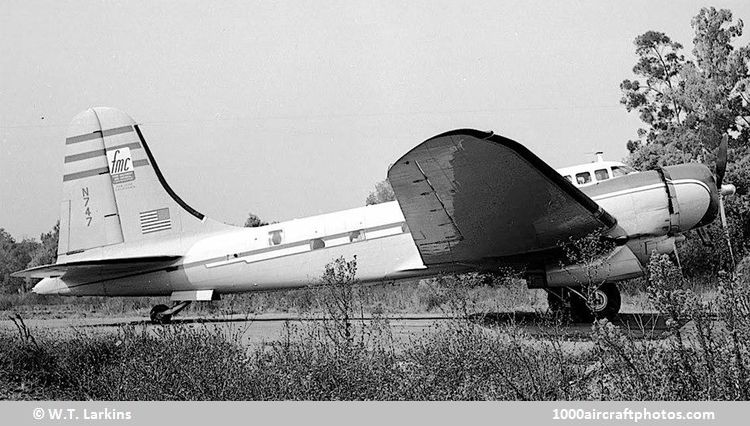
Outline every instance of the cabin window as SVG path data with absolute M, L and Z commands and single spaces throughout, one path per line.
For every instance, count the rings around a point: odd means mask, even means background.
M 310 248 L 311 250 L 315 250 L 325 248 L 325 243 L 322 239 L 318 238 L 310 240 Z
M 280 245 L 283 241 L 283 230 L 275 230 L 269 232 L 269 246 L 273 246 Z
M 572 183 L 573 182 L 572 177 L 571 175 L 566 175 L 563 177 Z
M 585 184 L 591 182 L 591 174 L 588 172 L 584 172 L 576 174 L 576 181 L 578 185 Z
M 349 238 L 350 242 L 356 242 L 365 240 L 365 234 L 364 230 L 355 230 L 357 231 L 353 231 L 349 234 Z
M 597 181 L 601 181 L 609 179 L 609 174 L 607 169 L 598 169 L 600 170 L 595 170 L 595 176 Z
M 410 233 L 409 227 L 408 226 L 406 222 L 403 222 L 401 226 L 402 233 Z

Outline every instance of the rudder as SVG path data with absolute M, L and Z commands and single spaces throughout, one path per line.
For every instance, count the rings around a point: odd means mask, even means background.
M 200 231 L 206 221 L 205 217 L 182 201 L 170 188 L 161 174 L 140 130 L 132 118 L 123 112 L 112 108 L 92 108 L 77 115 L 71 123 L 66 140 L 63 183 L 63 199 L 61 209 L 60 237 L 58 251 L 61 255 L 78 253 L 91 248 L 139 241 L 152 238 L 162 238 L 183 232 Z

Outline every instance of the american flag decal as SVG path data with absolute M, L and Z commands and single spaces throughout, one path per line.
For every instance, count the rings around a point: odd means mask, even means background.
M 142 234 L 147 234 L 171 229 L 171 221 L 168 207 L 160 209 L 141 212 L 140 215 L 140 222 Z

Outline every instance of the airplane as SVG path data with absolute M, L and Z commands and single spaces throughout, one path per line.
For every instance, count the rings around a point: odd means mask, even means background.
M 139 125 L 127 114 L 114 108 L 95 107 L 82 112 L 71 121 L 66 140 L 57 263 L 19 271 L 12 276 L 43 279 L 33 288 L 34 293 L 79 296 L 170 296 L 171 304 L 152 307 L 150 320 L 164 324 L 193 301 L 212 301 L 225 294 L 304 287 L 316 283 L 332 259 L 357 257 L 357 281 L 367 283 L 433 277 L 440 274 L 474 272 L 495 273 L 503 266 L 523 267 L 528 287 L 546 289 L 551 310 L 568 308 L 581 317 L 593 315 L 613 318 L 622 303 L 616 282 L 643 275 L 651 253 L 671 253 L 684 232 L 708 225 L 715 219 L 723 193 L 730 193 L 731 185 L 721 186 L 707 166 L 693 163 L 664 167 L 657 170 L 636 172 L 620 162 L 594 163 L 556 171 L 518 142 L 490 132 L 468 129 L 453 130 L 428 139 L 399 158 L 386 173 L 397 200 L 253 228 L 235 227 L 210 219 L 183 201 L 169 186 L 159 168 Z M 616 246 L 594 265 L 596 279 L 602 282 L 590 298 L 581 293 L 587 274 L 586 265 L 562 265 L 560 248 L 572 238 L 582 237 L 600 229 Z M 589 180 L 572 180 L 587 172 Z

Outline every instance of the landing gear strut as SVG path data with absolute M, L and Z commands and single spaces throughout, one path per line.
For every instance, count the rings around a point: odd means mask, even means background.
M 618 314 L 621 304 L 621 296 L 619 290 L 614 283 L 604 283 L 591 294 L 588 301 L 582 287 L 568 287 L 547 289 L 549 309 L 554 313 L 565 313 L 569 310 L 571 320 L 578 322 L 588 322 L 592 321 L 596 318 L 606 318 L 611 320 Z
M 170 307 L 162 304 L 154 306 L 150 312 L 150 318 L 152 323 L 157 324 L 168 324 L 171 320 L 172 316 L 176 314 L 188 306 L 192 301 L 182 301 L 180 302 L 174 302 L 172 306 Z

